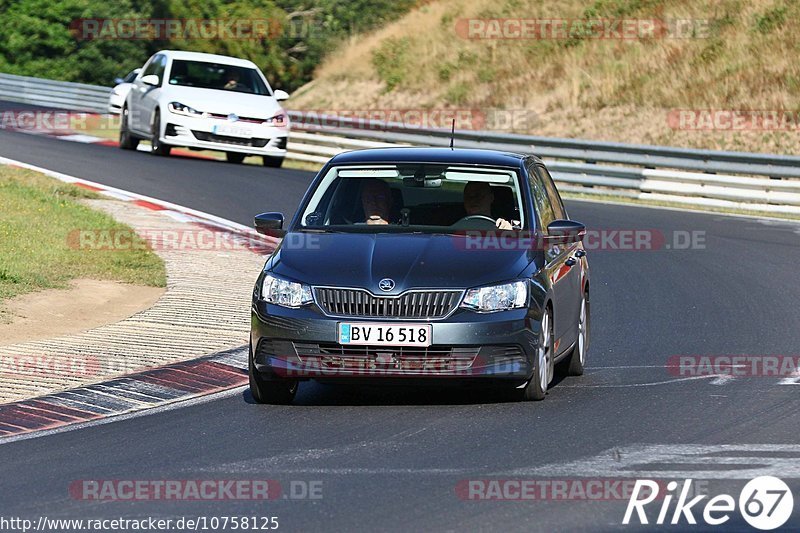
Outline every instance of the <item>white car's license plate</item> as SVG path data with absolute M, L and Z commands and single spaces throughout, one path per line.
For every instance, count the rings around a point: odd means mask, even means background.
M 236 137 L 243 137 L 247 138 L 252 137 L 252 130 L 249 128 L 236 125 L 214 125 L 212 129 L 212 133 L 219 135 L 231 136 Z
M 359 345 L 411 346 L 426 347 L 432 344 L 432 328 L 430 324 L 405 324 L 383 323 L 339 323 L 338 335 L 340 344 Z

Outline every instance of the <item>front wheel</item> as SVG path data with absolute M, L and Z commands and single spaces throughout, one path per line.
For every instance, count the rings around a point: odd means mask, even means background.
M 578 376 L 583 375 L 585 366 L 586 358 L 589 346 L 589 327 L 590 323 L 589 302 L 588 291 L 583 294 L 581 304 L 578 325 L 578 336 L 574 347 L 569 357 L 569 362 L 567 368 L 567 374 L 571 376 Z
M 284 158 L 283 157 L 267 156 L 262 156 L 263 164 L 264 167 L 281 168 Z
M 534 363 L 534 373 L 531 379 L 519 392 L 520 399 L 526 401 L 540 401 L 544 399 L 550 382 L 554 373 L 554 365 L 552 313 L 549 309 L 545 309 L 541 322 L 539 343 L 536 352 L 536 359 Z
M 262 404 L 285 405 L 291 404 L 298 390 L 298 382 L 290 380 L 266 380 L 261 377 L 255 367 L 251 347 L 249 358 L 249 388 L 252 396 L 256 403 Z
M 151 142 L 151 153 L 160 156 L 169 156 L 172 147 L 161 142 L 160 137 L 160 114 L 157 110 L 153 122 Z
M 245 155 L 240 153 L 232 152 L 226 152 L 226 158 L 229 163 L 240 164 L 244 161 Z

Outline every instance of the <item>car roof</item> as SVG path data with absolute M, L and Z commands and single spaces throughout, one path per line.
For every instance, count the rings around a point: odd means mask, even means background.
M 519 167 L 522 159 L 529 155 L 494 150 L 476 149 L 460 149 L 421 147 L 397 147 L 395 148 L 381 148 L 356 150 L 338 154 L 331 159 L 330 164 L 381 163 L 410 163 L 415 162 L 498 166 Z
M 158 52 L 172 59 L 220 63 L 237 66 L 253 68 L 257 68 L 255 64 L 251 61 L 230 56 L 196 52 L 173 50 L 163 50 Z

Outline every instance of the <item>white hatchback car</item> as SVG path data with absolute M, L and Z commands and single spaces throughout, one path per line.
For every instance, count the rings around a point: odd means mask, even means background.
M 137 76 L 122 108 L 120 128 L 120 148 L 135 149 L 141 139 L 151 140 L 151 153 L 167 156 L 173 146 L 187 147 L 194 150 L 210 150 L 225 151 L 229 162 L 240 163 L 248 155 L 261 155 L 265 166 L 280 167 L 285 156 L 289 125 L 288 115 L 278 102 L 288 99 L 289 94 L 280 90 L 273 91 L 263 73 L 250 61 L 226 56 L 182 51 L 160 51 L 151 57 Z
M 141 68 L 137 68 L 130 72 L 123 78 L 115 78 L 115 84 L 109 96 L 108 112 L 112 114 L 120 114 L 122 108 L 129 93 L 133 86 L 133 82 L 141 70 Z

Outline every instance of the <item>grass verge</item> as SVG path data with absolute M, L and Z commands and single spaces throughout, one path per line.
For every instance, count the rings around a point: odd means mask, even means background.
M 117 222 L 110 216 L 80 203 L 81 199 L 99 198 L 95 193 L 61 182 L 29 170 L 0 166 L 0 273 L 0 320 L 7 321 L 10 317 L 2 312 L 2 300 L 26 293 L 49 288 L 66 288 L 71 280 L 81 278 L 108 280 L 158 287 L 166 286 L 166 271 L 162 260 L 150 250 L 129 250 L 112 252 L 100 250 L 79 250 L 69 246 L 69 235 L 76 230 L 131 230 L 126 225 Z

